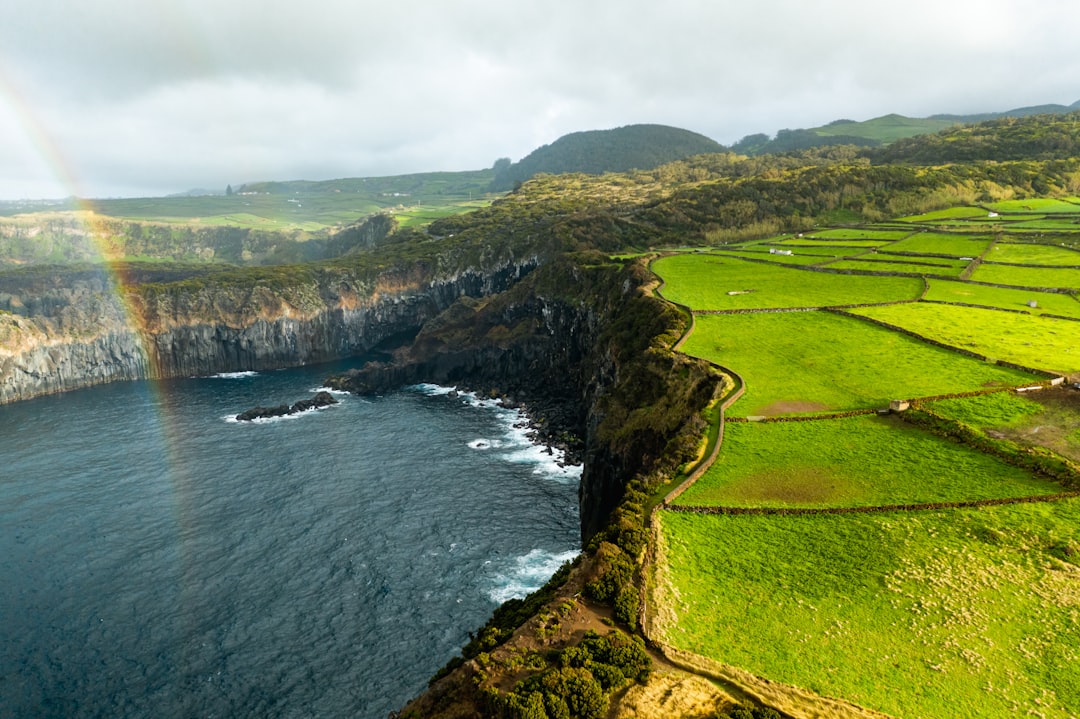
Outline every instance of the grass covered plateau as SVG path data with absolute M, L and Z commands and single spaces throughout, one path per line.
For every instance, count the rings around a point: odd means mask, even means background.
M 964 356 L 867 322 L 827 312 L 794 312 L 696 316 L 694 330 L 681 348 L 685 353 L 712 361 L 738 372 L 745 380 L 746 392 L 728 411 L 733 416 L 774 415 L 886 407 L 890 400 L 977 390 L 994 386 L 1014 386 L 1034 381 L 1034 376 Z
M 1080 319 L 1080 302 L 1073 295 L 1004 288 L 961 282 L 932 279 L 925 299 L 944 302 L 953 302 L 1024 311 L 1034 314 L 1052 314 Z M 1027 306 L 1032 300 L 1037 304 L 1034 308 Z
M 1069 374 L 1080 372 L 1080 323 L 1069 320 L 975 308 L 928 303 L 859 308 L 853 313 L 880 320 L 955 347 L 966 349 L 991 357 L 1038 369 Z
M 659 512 L 665 564 L 656 588 L 658 612 L 667 642 L 767 678 L 847 700 L 900 717 L 938 718 L 1039 716 L 1058 719 L 1080 716 L 1080 540 L 1080 500 L 956 510 L 809 516 L 716 516 Z
M 702 477 L 677 498 L 676 504 L 741 507 L 851 507 L 941 503 L 1062 493 L 1062 485 L 1001 462 L 991 456 L 924 431 L 895 418 L 870 415 L 829 420 L 762 423 L 727 423 L 721 454 Z
M 914 278 L 861 276 L 823 273 L 751 262 L 713 255 L 675 255 L 658 259 L 651 267 L 665 282 L 662 294 L 669 300 L 700 310 L 818 307 L 908 300 L 918 298 L 923 289 L 922 279 Z

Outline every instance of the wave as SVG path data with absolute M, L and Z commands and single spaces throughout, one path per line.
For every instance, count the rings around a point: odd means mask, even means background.
M 350 396 L 353 394 L 349 391 L 336 389 L 324 386 L 313 388 L 308 391 L 314 393 L 322 392 L 326 392 L 333 395 L 340 396 Z
M 240 371 L 238 372 L 232 372 L 218 373 L 210 376 L 209 378 L 216 379 L 237 379 L 248 378 L 258 376 L 259 373 L 255 371 Z
M 530 429 L 526 415 L 519 410 L 504 407 L 498 399 L 481 398 L 472 392 L 459 392 L 458 397 L 471 406 L 493 411 L 504 428 L 504 434 L 502 440 L 478 439 L 469 443 L 470 447 L 476 449 L 500 448 L 508 450 L 500 457 L 512 463 L 534 465 L 532 474 L 543 476 L 565 484 L 580 482 L 582 466 L 568 463 L 564 452 L 558 448 L 535 442 L 530 438 Z M 420 384 L 410 387 L 429 396 L 445 396 L 458 390 L 454 388 L 433 384 Z
M 535 549 L 514 559 L 514 565 L 505 572 L 494 577 L 494 585 L 487 594 L 494 602 L 501 604 L 509 599 L 522 598 L 542 587 L 563 564 L 576 558 L 581 552 L 577 549 L 556 553 L 539 549 Z

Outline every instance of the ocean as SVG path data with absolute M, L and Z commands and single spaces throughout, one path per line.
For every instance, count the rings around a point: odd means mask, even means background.
M 256 405 L 278 405 L 310 397 L 339 365 L 158 382 L 124 382 L 0 406 L 0 717 L 350 717 L 382 719 L 419 692 L 503 600 L 532 591 L 579 551 L 577 488 L 581 468 L 560 466 L 559 457 L 529 443 L 518 412 L 426 384 L 367 399 L 338 393 L 339 405 L 284 418 L 240 424 L 233 416 Z

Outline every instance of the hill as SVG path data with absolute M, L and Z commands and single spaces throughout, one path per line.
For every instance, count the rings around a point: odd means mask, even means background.
M 885 146 L 902 139 L 935 133 L 957 125 L 976 123 L 1009 118 L 1023 118 L 1038 115 L 1060 115 L 1080 110 L 1080 100 L 1071 105 L 1049 104 L 1016 108 L 1006 111 L 964 115 L 950 114 L 935 114 L 925 118 L 913 118 L 894 113 L 863 121 L 838 119 L 819 127 L 800 129 L 781 129 L 773 138 L 761 133 L 746 136 L 732 146 L 733 151 L 751 156 L 796 151 L 815 147 L 846 144 L 868 147 Z
M 516 163 L 508 164 L 504 161 L 496 164 L 496 175 L 490 188 L 495 191 L 509 191 L 539 173 L 558 174 L 576 172 L 591 174 L 652 169 L 663 164 L 699 154 L 724 151 L 723 145 L 697 133 L 668 126 L 652 124 L 638 124 L 607 130 L 578 132 L 565 135 L 549 145 L 541 146 Z

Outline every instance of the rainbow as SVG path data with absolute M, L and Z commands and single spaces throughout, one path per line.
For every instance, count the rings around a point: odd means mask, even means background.
M 147 380 L 163 377 L 156 352 L 151 351 L 150 335 L 140 312 L 133 301 L 132 281 L 122 257 L 109 242 L 110 233 L 106 221 L 94 211 L 93 204 L 86 199 L 74 167 L 24 94 L 19 91 L 0 65 L 0 101 L 12 110 L 27 146 L 48 170 L 57 184 L 65 189 L 74 204 L 74 209 L 66 213 L 81 225 L 93 254 L 100 258 L 100 263 L 106 273 L 108 288 L 122 307 L 127 326 L 138 339 Z

